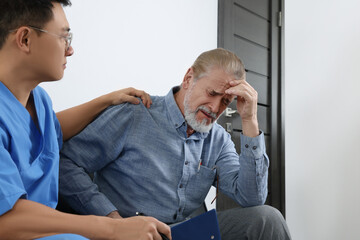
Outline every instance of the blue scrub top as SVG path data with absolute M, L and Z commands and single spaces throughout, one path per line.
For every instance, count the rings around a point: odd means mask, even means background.
M 52 104 L 50 99 L 46 92 L 40 87 L 36 87 L 32 92 L 35 105 L 39 128 L 36 126 L 28 112 L 8 89 L 4 84 L 0 82 L 0 216 L 11 209 L 19 198 L 31 200 L 43 204 L 52 208 L 56 207 L 58 199 L 58 181 L 59 151 L 62 145 L 62 134 L 60 125 L 52 108 Z
M 40 238 L 36 240 L 86 240 L 88 239 L 84 237 L 79 235 L 73 234 L 58 234 L 60 235 L 56 235 Z

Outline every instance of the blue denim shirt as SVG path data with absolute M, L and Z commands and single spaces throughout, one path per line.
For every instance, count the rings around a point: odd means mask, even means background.
M 179 88 L 174 88 L 164 97 L 152 97 L 153 105 L 148 109 L 143 105 L 124 104 L 108 108 L 79 134 L 64 144 L 61 154 L 60 167 L 60 192 L 74 209 L 84 214 L 106 215 L 117 209 L 122 217 L 134 216 L 136 212 L 141 212 L 167 223 L 182 221 L 202 204 L 211 186 L 216 186 L 217 174 L 219 177 L 219 189 L 245 207 L 264 204 L 267 196 L 267 182 L 269 161 L 265 151 L 264 137 L 262 132 L 258 137 L 252 138 L 241 135 L 241 156 L 237 154 L 230 136 L 221 126 L 215 123 L 210 133 L 195 133 L 188 137 L 186 133 L 187 125 L 182 114 L 175 101 L 172 93 Z M 88 173 L 94 173 L 94 180 L 89 179 Z

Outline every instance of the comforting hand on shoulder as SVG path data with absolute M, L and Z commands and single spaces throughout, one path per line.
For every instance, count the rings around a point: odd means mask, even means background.
M 137 97 L 141 98 L 142 101 L 144 105 L 145 105 L 148 109 L 152 103 L 151 99 L 149 93 L 148 95 L 145 91 L 134 89 L 136 88 L 129 87 L 131 88 L 127 88 L 115 91 L 105 95 L 109 100 L 110 103 L 111 101 L 111 105 L 117 105 L 122 103 L 127 102 L 134 104 L 139 104 L 140 102 L 138 98 Z

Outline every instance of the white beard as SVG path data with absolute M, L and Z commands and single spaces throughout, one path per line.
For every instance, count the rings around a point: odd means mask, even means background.
M 215 119 L 216 119 L 216 114 L 212 112 L 206 107 L 202 105 L 203 106 L 200 106 L 194 111 L 191 110 L 189 104 L 189 100 L 191 93 L 191 88 L 190 91 L 185 95 L 184 102 L 184 113 L 185 119 L 188 125 L 194 130 L 198 132 L 205 133 L 209 132 L 213 126 L 214 122 L 207 124 L 208 120 L 204 118 L 200 123 L 196 118 L 196 113 L 200 110 L 202 110 L 206 112 L 210 115 Z

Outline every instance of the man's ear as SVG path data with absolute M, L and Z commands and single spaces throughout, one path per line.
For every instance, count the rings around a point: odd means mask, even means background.
M 15 41 L 16 39 L 16 44 L 18 47 L 18 48 L 27 53 L 31 52 L 30 51 L 31 35 L 31 30 L 29 27 L 23 26 L 24 27 L 20 27 L 16 32 L 16 34 Z
M 182 85 L 182 88 L 187 89 L 188 89 L 192 82 L 193 82 L 194 76 L 193 70 L 192 67 L 188 69 L 184 77 Z

